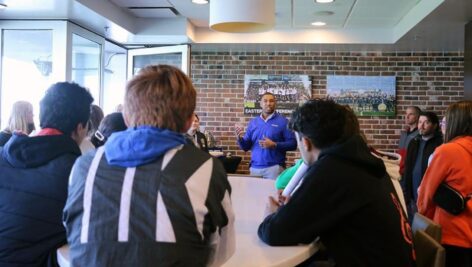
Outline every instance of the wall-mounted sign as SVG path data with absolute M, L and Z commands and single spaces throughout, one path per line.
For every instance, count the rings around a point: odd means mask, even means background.
M 327 97 L 340 104 L 350 106 L 358 116 L 394 116 L 396 109 L 396 95 L 395 91 L 396 85 L 396 76 L 336 76 L 327 76 Z
M 311 82 L 307 75 L 245 75 L 244 96 L 244 114 L 254 114 L 261 113 L 260 100 L 262 95 L 266 92 L 274 94 L 277 100 L 277 112 L 284 114 L 289 114 L 301 103 L 311 98 Z

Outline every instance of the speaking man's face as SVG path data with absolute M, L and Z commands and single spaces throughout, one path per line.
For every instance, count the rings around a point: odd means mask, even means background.
M 272 114 L 275 110 L 276 106 L 276 100 L 274 96 L 268 94 L 263 96 L 260 102 L 261 107 L 264 114 L 268 115 Z

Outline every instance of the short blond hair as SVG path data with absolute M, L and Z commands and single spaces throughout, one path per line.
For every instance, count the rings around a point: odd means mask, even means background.
M 12 109 L 6 130 L 8 132 L 12 133 L 15 131 L 20 131 L 26 134 L 30 134 L 28 132 L 28 123 L 29 123 L 27 119 L 30 113 L 32 114 L 33 112 L 33 108 L 32 104 L 26 101 L 18 101 L 13 104 Z
M 188 77 L 180 70 L 172 66 L 166 65 L 152 65 L 141 69 L 139 73 L 129 81 L 126 87 L 125 101 L 123 110 L 128 126 L 133 127 L 147 125 L 170 130 L 177 132 L 187 132 L 186 124 L 190 119 L 194 111 L 196 104 L 196 92 L 192 83 Z

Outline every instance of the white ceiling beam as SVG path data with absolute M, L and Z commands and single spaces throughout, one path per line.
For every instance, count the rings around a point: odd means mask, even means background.
M 396 42 L 422 20 L 435 9 L 446 0 L 421 0 L 418 4 L 411 9 L 409 11 L 399 22 L 393 29 L 393 36 L 394 42 Z

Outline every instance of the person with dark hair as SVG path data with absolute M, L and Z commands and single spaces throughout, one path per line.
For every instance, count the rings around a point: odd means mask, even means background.
M 443 143 L 443 138 L 440 129 L 438 116 L 433 112 L 421 112 L 418 122 L 418 135 L 412 140 L 408 146 L 405 162 L 405 170 L 401 181 L 408 212 L 408 216 L 411 221 L 417 210 L 416 202 L 418 195 L 418 188 L 422 180 L 428 166 L 428 159 L 433 153 L 435 149 Z
M 258 235 L 266 243 L 273 246 L 286 246 L 311 243 L 319 237 L 336 262 L 336 266 L 414 266 L 414 255 L 411 230 L 393 186 L 382 161 L 371 154 L 367 145 L 359 134 L 359 126 L 353 116 L 352 111 L 330 100 L 314 99 L 308 101 L 293 112 L 289 125 L 295 132 L 297 143 L 304 162 L 309 166 L 298 188 L 284 206 L 274 201 L 269 202 L 269 214 L 259 226 Z
M 408 106 L 405 113 L 404 117 L 405 121 L 405 128 L 401 130 L 400 139 L 398 145 L 398 149 L 397 153 L 401 155 L 400 168 L 400 174 L 403 175 L 404 171 L 405 160 L 408 147 L 410 141 L 418 135 L 418 121 L 421 111 L 420 107 L 414 106 Z
M 187 132 L 186 135 L 187 140 L 188 139 L 189 143 L 193 144 L 202 150 L 206 152 L 209 152 L 207 139 L 203 133 L 199 131 L 200 120 L 197 114 L 195 112 L 193 115 L 193 121 L 191 126 Z
M 448 107 L 446 112 L 444 144 L 436 148 L 434 156 L 426 172 L 419 188 L 418 197 L 418 212 L 431 219 L 442 226 L 442 244 L 446 251 L 446 267 L 472 266 L 472 201 L 470 200 L 465 203 L 465 209 L 458 215 L 451 214 L 439 206 L 433 199 L 436 192 L 441 184 L 446 184 L 456 190 L 463 197 L 467 196 L 472 197 L 472 101 L 460 101 L 452 104 Z
M 238 145 L 245 151 L 251 150 L 251 155 L 250 170 L 251 175 L 255 175 L 274 180 L 285 169 L 286 151 L 296 150 L 296 142 L 293 133 L 287 127 L 287 119 L 283 116 L 276 112 L 276 101 L 275 96 L 271 93 L 267 92 L 262 95 L 260 103 L 262 110 L 260 116 L 254 118 L 250 121 L 244 136 L 242 127 L 236 125 L 235 129 Z
M 71 169 L 76 159 L 81 153 L 78 145 L 86 135 L 87 130 L 86 126 L 90 112 L 90 105 L 93 101 L 91 94 L 84 88 L 75 83 L 59 82 L 49 88 L 40 102 L 40 125 L 42 129 L 33 137 L 14 133 L 12 137 L 0 151 L 0 266 L 57 266 L 56 257 L 56 250 L 66 243 L 66 233 L 62 220 L 62 211 L 66 201 L 68 180 Z
M 97 105 L 92 104 L 94 105 L 91 106 L 90 116 L 89 120 L 87 124 L 87 137 L 83 139 L 83 140 L 79 147 L 80 147 L 82 154 L 84 154 L 96 148 L 96 147 L 92 142 L 91 140 L 98 128 L 100 124 L 104 117 L 104 114 L 101 108 Z
M 126 124 L 125 124 L 123 116 L 121 112 L 114 112 L 104 117 L 93 136 L 91 138 L 91 143 L 97 148 L 105 144 L 108 139 L 113 133 L 126 130 L 127 128 Z
M 85 154 L 76 161 L 71 176 L 68 199 L 64 211 L 64 223 L 67 229 L 71 266 L 213 266 L 221 266 L 235 251 L 234 227 L 234 218 L 230 196 L 231 188 L 222 164 L 215 158 L 186 142 L 184 135 L 192 123 L 196 100 L 196 92 L 189 78 L 179 69 L 166 65 L 146 66 L 129 81 L 126 87 L 123 116 L 129 128 L 125 131 L 114 133 L 103 146 L 93 152 Z

